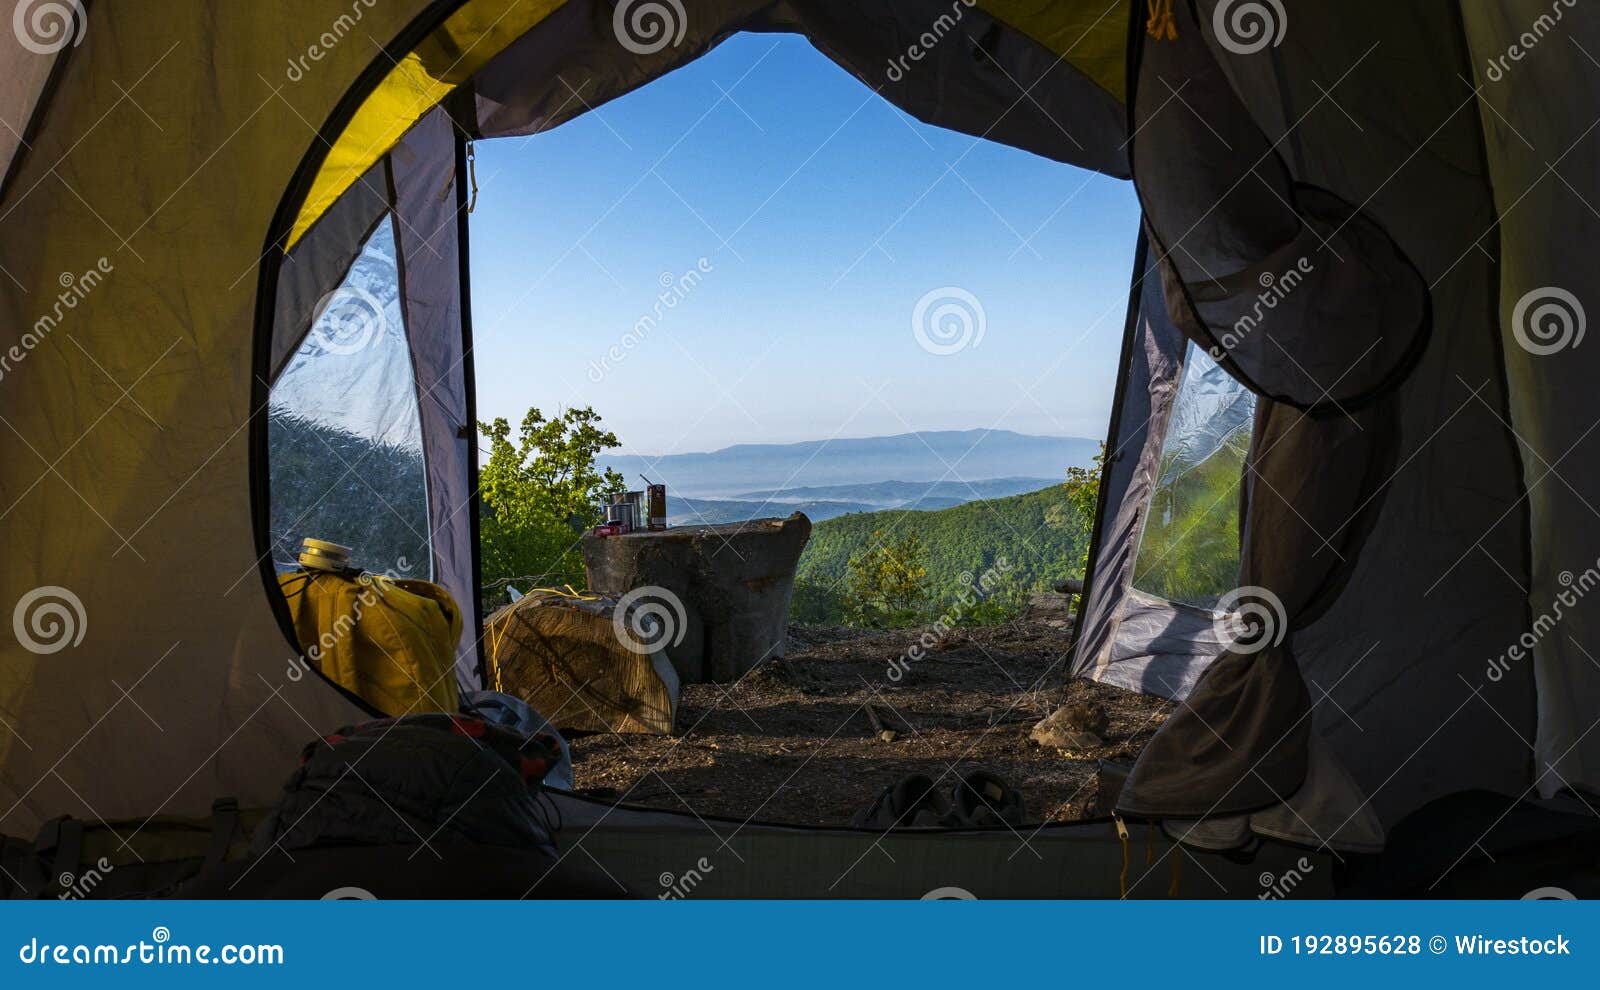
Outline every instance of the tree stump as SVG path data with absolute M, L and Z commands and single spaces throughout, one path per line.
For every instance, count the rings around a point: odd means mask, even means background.
M 646 631 L 657 635 L 682 683 L 733 681 L 765 659 L 783 655 L 796 566 L 812 530 L 809 518 L 798 512 L 785 519 L 762 519 L 736 524 L 684 527 L 606 537 L 584 536 L 582 548 L 590 588 L 650 604 L 659 622 Z
M 679 695 L 679 679 L 664 652 L 622 632 L 629 620 L 637 620 L 632 606 L 622 606 L 615 596 L 601 596 L 591 602 L 553 594 L 535 593 L 494 613 L 486 622 L 485 639 L 490 655 L 490 680 L 495 689 L 525 700 L 554 727 L 578 731 L 671 734 Z

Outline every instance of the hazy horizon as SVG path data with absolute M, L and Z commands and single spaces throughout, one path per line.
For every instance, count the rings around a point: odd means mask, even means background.
M 654 451 L 617 447 L 612 451 L 624 451 L 642 457 L 720 453 L 733 448 L 761 446 L 784 447 L 801 446 L 813 443 L 824 443 L 847 442 L 855 440 L 883 440 L 940 433 L 945 434 L 1011 434 L 1032 438 L 1063 440 L 1086 440 L 1099 443 L 1100 438 L 1069 434 L 1040 434 L 980 426 L 963 429 L 920 430 L 909 430 L 893 434 L 870 434 L 830 437 L 817 437 L 794 440 L 748 440 L 738 439 L 705 449 L 687 447 L 671 451 Z

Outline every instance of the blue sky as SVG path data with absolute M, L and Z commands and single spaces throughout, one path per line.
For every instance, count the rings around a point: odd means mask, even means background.
M 518 419 L 528 407 L 594 406 L 628 451 L 655 454 L 715 449 L 736 442 L 777 442 L 951 429 L 996 428 L 1043 435 L 1104 436 L 1111 399 L 1139 212 L 1129 184 L 920 123 L 894 108 L 795 36 L 741 35 L 664 79 L 550 132 L 477 144 L 479 200 L 472 222 L 473 305 L 480 416 Z M 940 355 L 920 344 L 912 321 L 924 299 L 923 316 L 953 321 L 925 335 Z M 672 307 L 660 305 L 663 281 L 700 269 Z M 632 334 L 641 318 L 658 314 L 654 327 Z

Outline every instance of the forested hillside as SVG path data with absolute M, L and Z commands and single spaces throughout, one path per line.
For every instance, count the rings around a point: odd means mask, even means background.
M 272 554 L 278 563 L 289 564 L 296 560 L 301 541 L 307 536 L 351 546 L 355 564 L 373 571 L 425 578 L 430 572 L 426 493 L 421 451 L 375 440 L 275 408 L 269 418 Z
M 1036 492 L 966 504 L 937 511 L 893 510 L 836 517 L 817 524 L 798 567 L 795 620 L 812 622 L 843 621 L 849 607 L 851 559 L 874 547 L 913 537 L 920 546 L 927 611 L 936 614 L 959 596 L 965 579 L 977 578 L 1003 558 L 1011 564 L 1006 583 L 1016 590 L 1042 590 L 1064 579 L 1081 577 L 1081 562 L 1091 526 L 1070 503 L 1063 485 L 1055 485 Z

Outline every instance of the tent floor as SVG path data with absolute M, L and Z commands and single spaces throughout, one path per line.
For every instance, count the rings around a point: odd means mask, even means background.
M 814 826 L 842 826 L 887 786 L 910 773 L 923 773 L 947 786 L 961 773 L 983 766 L 1023 792 L 1030 823 L 1079 821 L 1095 814 L 1095 764 L 1100 759 L 1131 763 L 1174 706 L 1164 700 L 1086 681 L 1068 681 L 1065 669 L 1072 640 L 1060 616 L 1035 615 L 998 627 L 954 631 L 922 659 L 907 662 L 897 682 L 886 674 L 917 640 L 923 630 L 876 631 L 793 625 L 788 656 L 768 661 L 734 685 L 696 684 L 684 688 L 674 737 L 595 735 L 572 740 L 577 793 L 598 799 L 710 816 Z M 1040 747 L 1028 737 L 1033 726 L 1065 702 L 1091 700 L 1104 708 L 1110 727 L 1101 746 L 1070 752 Z M 866 711 L 868 703 L 896 739 L 882 742 Z
M 1262 844 L 1250 857 L 1234 858 L 1177 847 L 1158 828 L 1132 823 L 1126 845 L 1109 820 L 1010 829 L 870 832 L 865 830 L 788 827 L 600 804 L 567 795 L 554 795 L 564 824 L 556 839 L 562 862 L 584 862 L 601 869 L 615 886 L 637 896 L 663 898 L 811 898 L 815 899 L 965 897 L 984 899 L 1161 898 L 1329 897 L 1333 895 L 1334 861 L 1330 855 L 1273 843 Z M 528 895 L 540 897 L 540 883 Z

